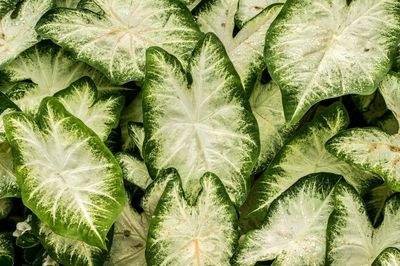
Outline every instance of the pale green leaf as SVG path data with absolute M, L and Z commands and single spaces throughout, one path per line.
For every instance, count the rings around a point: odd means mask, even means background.
M 134 143 L 138 150 L 141 157 L 142 159 L 143 157 L 143 147 L 145 136 L 144 128 L 142 123 L 132 122 L 131 121 L 128 125 L 128 132 L 130 137 Z
M 280 3 L 284 3 L 287 1 L 285 0 L 239 0 L 238 7 L 238 9 L 236 13 L 236 21 L 239 27 L 243 27 L 245 24 L 247 22 L 256 16 L 260 13 L 267 7 L 273 4 Z
M 19 196 L 20 192 L 15 172 L 13 168 L 13 158 L 10 145 L 6 142 L 2 142 L 4 143 L 0 143 L 0 199 L 2 198 L 15 197 Z
M 201 179 L 201 183 L 202 189 L 194 205 L 187 204 L 181 184 L 178 180 L 169 182 L 159 202 L 151 221 L 147 242 L 146 257 L 148 265 L 229 265 L 229 261 L 232 255 L 237 242 L 238 235 L 237 228 L 237 218 L 235 209 L 218 177 L 210 173 L 206 173 Z
M 0 66 L 3 66 L 13 60 L 23 51 L 39 42 L 39 37 L 35 30 L 35 26 L 43 14 L 53 6 L 52 0 L 25 0 L 18 6 L 18 10 L 13 10 L 17 12 L 10 11 L 0 19 Z
M 83 124 L 80 120 L 69 114 L 55 98 L 48 97 L 42 101 L 36 121 L 24 114 L 16 112 L 6 115 L 4 119 L 7 137 L 13 149 L 14 160 L 18 181 L 20 185 L 22 199 L 25 205 L 30 209 L 57 234 L 79 240 L 105 249 L 105 238 L 112 224 L 122 210 L 125 202 L 125 197 L 123 186 L 122 172 L 116 160 L 97 135 Z
M 55 0 L 55 5 L 58 7 L 75 8 L 77 8 L 80 1 L 81 0 Z
M 259 155 L 259 143 L 258 128 L 254 117 L 251 112 L 239 78 L 224 50 L 223 46 L 215 35 L 209 32 L 195 50 L 190 62 L 188 73 L 183 70 L 181 64 L 173 57 L 160 48 L 149 48 L 147 55 L 147 72 L 143 96 L 144 125 L 146 136 L 144 148 L 144 156 L 151 176 L 156 176 L 160 169 L 171 167 L 176 168 L 181 175 L 183 188 L 189 202 L 193 202 L 200 189 L 199 179 L 206 172 L 212 172 L 219 176 L 224 184 L 233 202 L 238 206 L 243 203 L 248 191 L 249 176 Z M 192 83 L 188 84 L 187 75 L 191 76 Z
M 5 266 L 13 266 L 14 264 L 14 253 L 13 238 L 11 234 L 7 232 L 0 232 L 0 265 Z
M 300 120 L 311 107 L 322 100 L 349 94 L 371 94 L 390 69 L 397 44 L 400 31 L 400 2 L 396 0 L 376 0 L 352 1 L 349 5 L 346 0 L 291 0 L 286 3 L 282 11 L 269 30 L 266 39 L 265 56 L 269 71 L 272 77 L 282 89 L 286 119 L 294 123 Z
M 323 265 L 325 260 L 325 252 L 326 230 L 329 216 L 333 209 L 333 194 L 336 184 L 340 181 L 339 177 L 332 174 L 321 173 L 305 177 L 298 182 L 272 202 L 261 228 L 247 233 L 241 242 L 237 252 L 233 260 L 235 265 L 245 266 L 246 265 L 253 265 L 258 261 L 262 261 L 275 260 L 274 265 Z
M 85 9 L 76 10 L 61 8 L 56 8 L 46 14 L 38 24 L 37 29 L 41 35 L 70 50 L 75 54 L 77 58 L 100 70 L 113 82 L 121 84 L 133 80 L 144 81 L 145 50 L 151 46 L 160 46 L 176 56 L 183 62 L 187 62 L 192 50 L 200 37 L 200 33 L 188 10 L 176 0 L 94 0 L 89 2 L 93 2 L 103 11 L 99 14 Z
M 386 77 L 382 82 L 380 85 L 379 90 L 385 101 L 387 108 L 392 111 L 393 114 L 397 120 L 398 124 L 400 121 L 400 75 L 396 73 L 391 73 L 386 76 Z
M 152 181 L 151 177 L 150 177 L 146 166 L 144 162 L 131 155 L 127 153 L 119 153 L 115 156 L 122 169 L 124 178 L 128 182 L 137 186 L 143 190 L 145 190 Z
M 325 172 L 343 175 L 347 182 L 355 186 L 360 193 L 364 192 L 373 184 L 380 179 L 351 165 L 336 158 L 325 149 L 325 143 L 339 132 L 347 127 L 349 120 L 347 112 L 343 105 L 339 103 L 335 103 L 321 112 L 312 122 L 306 124 L 300 129 L 296 133 L 282 148 L 261 177 L 257 179 L 241 212 L 241 220 L 245 221 L 247 220 L 254 221 L 253 226 L 257 226 L 264 218 L 269 205 L 272 201 L 296 182 L 302 177 L 312 173 Z

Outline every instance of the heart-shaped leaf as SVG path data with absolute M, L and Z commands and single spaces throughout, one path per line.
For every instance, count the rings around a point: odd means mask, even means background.
M 272 77 L 282 89 L 286 119 L 294 123 L 300 120 L 310 107 L 322 100 L 349 94 L 371 94 L 390 69 L 400 30 L 400 3 L 396 0 L 381 0 L 351 1 L 349 5 L 346 0 L 288 0 L 282 11 L 269 30 L 266 39 L 265 55 L 269 71 Z
M 350 185 L 338 187 L 335 196 L 335 208 L 329 220 L 327 232 L 327 265 L 371 265 L 381 252 L 390 247 L 400 248 L 400 238 L 399 234 L 400 226 L 400 199 L 399 195 L 393 196 L 386 202 L 383 221 L 377 228 L 373 228 L 368 218 L 364 203 L 356 191 Z
M 275 265 L 323 265 L 325 260 L 325 251 L 326 229 L 329 216 L 333 209 L 333 194 L 336 184 L 340 181 L 339 177 L 331 174 L 322 173 L 311 175 L 300 180 L 280 196 L 274 200 L 269 209 L 264 222 L 260 229 L 255 230 L 248 233 L 241 242 L 237 252 L 233 260 L 234 264 L 239 266 L 253 265 L 258 261 L 266 261 L 275 259 Z
M 38 24 L 37 29 L 41 35 L 72 51 L 77 58 L 100 70 L 113 82 L 121 84 L 133 80 L 142 81 L 144 77 L 145 51 L 151 46 L 159 46 L 178 57 L 181 61 L 186 63 L 200 36 L 198 29 L 188 10 L 178 0 L 93 0 L 88 2 L 92 2 L 101 9 L 101 13 L 95 13 L 86 9 L 77 10 L 61 8 L 56 8 L 46 14 Z
M 180 62 L 160 48 L 152 48 L 148 50 L 146 79 L 143 96 L 144 124 L 146 136 L 144 150 L 144 156 L 151 176 L 156 176 L 159 170 L 170 167 L 176 168 L 181 175 L 183 188 L 189 202 L 193 202 L 197 196 L 200 189 L 199 179 L 206 172 L 210 171 L 219 176 L 232 200 L 236 205 L 240 206 L 247 195 L 249 176 L 258 157 L 259 151 L 259 139 L 256 121 L 250 110 L 239 78 L 227 56 L 223 46 L 216 36 L 210 33 L 200 42 L 191 59 L 188 72 L 183 71 Z M 186 75 L 191 77 L 189 82 Z
M 121 169 L 111 153 L 97 136 L 78 119 L 67 112 L 63 106 L 54 98 L 49 97 L 42 101 L 36 121 L 26 114 L 16 112 L 6 115 L 4 119 L 7 137 L 13 149 L 14 159 L 18 182 L 20 186 L 22 199 L 25 205 L 30 209 L 57 234 L 79 240 L 106 249 L 105 240 L 106 236 L 112 224 L 122 210 L 125 202 L 125 197 Z
M 237 228 L 237 217 L 235 209 L 219 178 L 213 174 L 207 172 L 201 179 L 202 190 L 199 195 L 194 205 L 187 204 L 181 184 L 178 180 L 169 182 L 159 202 L 151 222 L 147 242 L 146 257 L 148 265 L 229 265 L 229 261 L 232 255 L 237 242 L 238 235 Z

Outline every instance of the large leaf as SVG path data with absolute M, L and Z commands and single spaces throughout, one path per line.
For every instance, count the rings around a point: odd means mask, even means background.
M 281 5 L 276 5 L 266 9 L 260 14 L 245 25 L 234 38 L 233 35 L 235 23 L 234 15 L 237 9 L 238 0 L 204 0 L 193 12 L 200 27 L 203 32 L 212 32 L 216 34 L 223 43 L 230 58 L 241 79 L 247 95 L 249 95 L 255 84 L 257 77 L 265 68 L 264 56 L 263 56 L 266 32 L 273 21 L 281 10 Z
M 323 265 L 325 258 L 325 251 L 326 229 L 329 216 L 333 209 L 333 193 L 335 186 L 339 181 L 339 177 L 331 174 L 322 173 L 305 177 L 299 181 L 275 200 L 271 205 L 264 222 L 260 229 L 247 233 L 245 237 L 241 242 L 238 250 L 233 260 L 235 264 L 240 266 L 253 265 L 258 261 L 264 261 L 276 259 L 274 264 L 279 265 Z
M 0 143 L 0 198 L 16 197 L 20 195 L 20 190 L 18 185 L 17 180 L 13 166 L 13 158 L 10 145 L 6 142 L 2 142 L 4 143 Z
M 255 86 L 249 99 L 250 105 L 259 127 L 260 141 L 260 155 L 255 170 L 258 172 L 266 169 L 265 168 L 271 161 L 282 147 L 296 127 L 294 126 L 290 126 L 286 124 L 281 96 L 281 92 L 278 86 L 273 81 L 263 85 L 259 80 Z
M 30 84 L 27 90 L 21 90 L 21 85 L 16 86 L 7 92 L 13 101 L 23 110 L 32 112 L 36 111 L 41 99 L 47 96 L 51 96 L 61 90 L 65 89 L 75 81 L 84 76 L 89 76 L 95 81 L 97 88 L 101 91 L 112 91 L 123 90 L 123 88 L 113 85 L 101 74 L 82 62 L 77 61 L 68 53 L 64 50 L 50 42 L 40 42 L 40 43 L 22 53 L 13 62 L 2 69 L 2 73 L 10 82 L 16 82 L 30 79 L 35 84 Z
M 151 46 L 160 46 L 176 56 L 183 62 L 187 62 L 191 52 L 200 37 L 198 29 L 188 10 L 178 0 L 93 0 L 88 2 L 92 2 L 98 6 L 102 12 L 98 14 L 86 9 L 77 10 L 56 8 L 46 14 L 38 24 L 37 29 L 40 34 L 73 51 L 77 58 L 100 70 L 111 80 L 116 83 L 125 83 L 132 80 L 140 80 L 144 79 L 145 51 Z
M 398 124 L 400 121 L 400 74 L 395 73 L 391 73 L 386 76 L 386 77 L 382 82 L 380 85 L 379 90 L 385 101 L 387 108 L 392 111 L 393 115 L 396 117 Z
M 229 265 L 229 261 L 232 255 L 237 242 L 238 235 L 237 228 L 237 217 L 235 209 L 219 178 L 211 173 L 205 173 L 201 179 L 202 190 L 199 195 L 194 205 L 187 204 L 181 184 L 178 180 L 169 182 L 158 204 L 151 222 L 147 241 L 146 258 L 149 265 Z
M 353 1 L 348 5 L 346 0 L 288 0 L 278 17 L 270 28 L 267 35 L 265 52 L 268 68 L 272 77 L 282 89 L 286 117 L 288 121 L 298 122 L 310 107 L 322 100 L 348 94 L 371 94 L 390 69 L 400 30 L 400 3 L 396 0 L 375 0 Z
M 67 266 L 90 266 L 103 265 L 108 253 L 107 251 L 94 246 L 89 245 L 82 241 L 67 238 L 56 234 L 45 224 L 36 218 L 33 218 L 32 229 L 39 238 L 47 253 L 57 262 Z M 106 239 L 108 249 L 111 243 L 111 239 Z
M 151 177 L 149 175 L 148 171 L 144 162 L 131 155 L 127 153 L 116 153 L 116 158 L 120 165 L 123 171 L 124 179 L 130 183 L 135 185 L 139 187 L 144 191 L 152 181 Z
M 258 130 L 255 118 L 251 113 L 242 88 L 240 80 L 226 54 L 222 44 L 215 35 L 209 33 L 199 44 L 195 50 L 187 74 L 182 68 L 180 63 L 173 57 L 160 48 L 149 48 L 147 55 L 147 73 L 143 96 L 144 124 L 146 136 L 144 150 L 145 160 L 151 175 L 155 176 L 160 169 L 171 167 L 176 168 L 181 175 L 183 187 L 188 200 L 193 203 L 200 189 L 199 179 L 206 172 L 210 171 L 219 176 L 224 184 L 233 202 L 238 206 L 242 204 L 247 194 L 249 177 L 259 153 L 258 147 L 259 143 Z M 187 75 L 191 76 L 191 84 L 188 83 Z
M 336 136 L 327 143 L 327 149 L 339 158 L 357 166 L 362 169 L 376 173 L 384 179 L 388 187 L 396 191 L 400 191 L 400 159 L 399 155 L 400 149 L 400 140 L 398 135 L 389 135 L 379 129 L 371 128 L 356 128 L 342 132 Z
M 372 266 L 399 266 L 400 264 L 400 250 L 395 248 L 393 248 L 391 247 L 384 250 L 377 258 L 373 263 Z
M 400 248 L 400 196 L 396 195 L 390 198 L 386 203 L 384 211 L 384 218 L 380 226 L 374 229 L 368 218 L 364 203 L 356 191 L 348 185 L 339 187 L 335 195 L 335 209 L 329 220 L 327 232 L 327 261 L 328 265 L 371 265 L 372 263 L 382 251 L 389 247 Z
M 22 113 L 16 112 L 6 115 L 4 119 L 7 137 L 13 149 L 14 159 L 18 182 L 20 186 L 22 199 L 25 205 L 30 209 L 57 234 L 79 240 L 105 249 L 105 238 L 112 224 L 122 210 L 125 200 L 123 188 L 122 171 L 111 153 L 97 136 L 78 119 L 67 112 L 62 105 L 54 98 L 49 97 L 43 100 L 39 110 L 37 121 Z
M 280 3 L 284 3 L 287 1 L 285 0 L 239 0 L 238 7 L 238 9 L 236 13 L 236 21 L 239 26 L 239 27 L 243 27 L 244 24 L 256 16 L 261 12 L 267 7 L 273 4 Z
M 39 37 L 35 30 L 35 26 L 43 14 L 51 8 L 53 4 L 53 0 L 25 0 L 18 6 L 18 10 L 10 11 L 1 18 L 0 22 L 1 26 L 0 35 L 0 66 L 3 66 L 16 58 L 19 54 L 39 41 Z
M 13 238 L 11 234 L 7 232 L 1 232 L 0 235 L 0 265 L 9 266 L 13 266 L 14 264 L 14 255 Z
M 325 148 L 325 144 L 328 140 L 339 132 L 347 127 L 349 120 L 347 112 L 343 105 L 339 103 L 335 103 L 323 111 L 311 122 L 303 126 L 282 148 L 271 163 L 268 168 L 259 179 L 257 179 L 242 210 L 241 217 L 242 221 L 252 221 L 253 226 L 258 226 L 264 218 L 269 205 L 276 198 L 301 178 L 309 174 L 320 172 L 327 172 L 345 176 L 346 181 L 354 185 L 361 194 L 372 185 L 378 179 L 370 174 L 359 170 L 351 165 L 338 159 L 330 154 Z
M 162 172 L 146 190 L 141 202 L 141 206 L 144 211 L 140 214 L 128 203 L 114 225 L 114 235 L 113 244 L 105 266 L 123 266 L 127 265 L 134 266 L 146 266 L 145 251 L 148 231 L 149 229 L 150 221 L 160 198 L 170 180 L 179 180 L 179 176 L 175 170 L 169 169 Z
M 98 98 L 97 88 L 90 78 L 84 77 L 71 84 L 68 88 L 57 93 L 54 96 L 62 103 L 66 110 L 85 123 L 85 125 L 91 129 L 104 141 L 107 139 L 112 129 L 117 127 L 119 123 L 119 119 L 124 103 L 124 97 L 120 95 L 111 95 Z

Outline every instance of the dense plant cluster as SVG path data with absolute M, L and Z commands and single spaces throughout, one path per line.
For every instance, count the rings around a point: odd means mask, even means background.
M 400 27 L 400 2 L 395 0 L 77 0 L 0 0 L 0 265 L 105 265 L 109 266 L 178 265 L 400 265 L 400 105 L 400 62 L 399 49 Z

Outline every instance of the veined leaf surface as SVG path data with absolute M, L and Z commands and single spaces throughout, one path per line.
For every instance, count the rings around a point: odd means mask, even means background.
M 152 48 L 147 51 L 147 74 L 144 88 L 143 101 L 145 136 L 144 156 L 151 176 L 156 176 L 160 169 L 171 167 L 176 168 L 181 175 L 183 188 L 189 202 L 193 202 L 197 196 L 200 189 L 199 179 L 206 172 L 212 172 L 219 176 L 232 200 L 238 207 L 242 204 L 247 194 L 249 177 L 259 153 L 259 144 L 258 127 L 246 100 L 240 80 L 226 54 L 222 44 L 214 34 L 208 33 L 195 50 L 190 62 L 188 73 L 183 70 L 181 65 L 175 58 L 159 48 Z M 188 84 L 187 75 L 191 75 L 191 83 Z
M 235 209 L 218 177 L 211 173 L 206 173 L 201 179 L 202 190 L 199 195 L 194 205 L 187 204 L 181 184 L 178 180 L 169 182 L 158 204 L 151 222 L 147 241 L 146 258 L 149 265 L 228 265 L 236 245 L 238 236 L 237 227 L 237 218 Z
M 396 0 L 375 0 L 353 1 L 348 5 L 346 0 L 288 0 L 282 11 L 269 30 L 266 39 L 265 56 L 270 73 L 272 77 L 282 89 L 286 119 L 294 123 L 300 120 L 310 107 L 322 100 L 349 94 L 371 94 L 390 69 L 400 33 L 400 3 Z
M 356 191 L 348 185 L 339 187 L 335 194 L 335 209 L 329 220 L 327 232 L 327 265 L 371 265 L 381 252 L 390 247 L 400 248 L 400 238 L 398 233 L 400 229 L 400 197 L 396 195 L 392 197 L 386 202 L 383 221 L 378 227 L 374 229 L 368 218 L 364 203 Z
M 9 266 L 15 265 L 14 264 L 14 255 L 13 238 L 11 234 L 7 232 L 0 232 L 0 265 Z
M 81 0 L 80 0 L 55 0 L 55 5 L 58 7 L 75 8 L 77 8 L 80 1 L 81 3 Z
M 326 172 L 343 175 L 346 181 L 354 185 L 359 192 L 363 193 L 367 189 L 376 181 L 380 179 L 353 166 L 337 158 L 329 153 L 325 148 L 325 143 L 339 132 L 347 127 L 349 120 L 347 112 L 344 106 L 339 103 L 335 103 L 321 112 L 312 122 L 306 124 L 300 129 L 296 133 L 281 149 L 262 176 L 256 181 L 243 208 L 241 219 L 244 221 L 249 220 L 254 222 L 253 226 L 257 226 L 264 219 L 266 211 L 272 201 L 296 182 L 302 177 L 317 172 Z
M 63 105 L 65 109 L 86 124 L 85 125 L 91 129 L 104 141 L 107 139 L 112 129 L 117 127 L 119 122 L 119 118 L 124 105 L 124 97 L 121 95 L 112 95 L 99 98 L 98 97 L 97 89 L 93 81 L 89 77 L 84 77 L 71 84 L 67 89 L 60 91 L 54 95 Z
M 298 182 L 276 199 L 272 203 L 265 220 L 261 228 L 247 233 L 241 242 L 233 260 L 235 265 L 245 266 L 246 265 L 253 265 L 258 261 L 275 260 L 274 264 L 279 265 L 323 265 L 325 260 L 325 252 L 326 230 L 329 216 L 333 209 L 333 193 L 335 186 L 339 181 L 339 177 L 331 174 L 322 173 L 305 177 Z
M 116 153 L 116 158 L 120 165 L 122 169 L 124 175 L 124 179 L 130 183 L 136 185 L 144 191 L 152 181 L 151 177 L 150 177 L 146 166 L 144 162 L 131 155 L 127 153 Z
M 62 105 L 54 98 L 43 99 L 36 121 L 26 114 L 16 112 L 6 115 L 4 119 L 7 137 L 13 149 L 15 168 L 23 202 L 30 209 L 57 234 L 79 240 L 105 249 L 105 238 L 112 224 L 122 210 L 125 202 L 125 196 L 123 188 L 122 172 L 116 160 L 98 137 L 78 119 L 68 113 Z
M 0 19 L 0 66 L 3 66 L 13 60 L 23 51 L 39 42 L 39 37 L 35 30 L 35 26 L 43 14 L 53 6 L 52 0 L 24 0 L 18 8 L 16 17 L 14 17 L 13 11 L 10 11 Z
M 400 250 L 396 248 L 387 248 L 381 253 L 373 263 L 372 266 L 399 266 L 400 264 Z
M 236 21 L 239 27 L 242 28 L 245 24 L 247 22 L 256 16 L 261 12 L 267 7 L 273 4 L 280 3 L 284 3 L 287 1 L 285 0 L 239 0 L 238 7 L 238 9 L 236 13 Z
M 84 9 L 77 10 L 57 8 L 47 13 L 39 23 L 37 29 L 41 35 L 74 52 L 77 58 L 100 70 L 112 81 L 119 84 L 134 80 L 142 81 L 144 77 L 145 51 L 151 46 L 159 46 L 178 57 L 181 61 L 186 63 L 201 34 L 198 29 L 188 10 L 177 0 L 95 0 L 86 2 L 93 2 L 102 10 L 100 14 Z
M 204 0 L 193 12 L 200 27 L 203 32 L 211 32 L 215 33 L 224 45 L 231 60 L 242 81 L 246 94 L 250 95 L 258 76 L 264 70 L 265 66 L 263 51 L 264 53 L 265 35 L 270 25 L 281 10 L 281 5 L 276 5 L 264 10 L 256 17 L 247 23 L 234 38 L 233 35 L 235 21 L 234 17 L 238 4 L 238 0 Z
M 14 9 L 19 0 L 0 0 L 0 18 L 1 18 L 5 15 L 10 11 Z
M 380 85 L 379 90 L 385 101 L 387 108 L 392 111 L 393 115 L 396 117 L 398 124 L 400 121 L 400 75 L 395 73 L 391 73 L 386 76 L 386 77 L 382 82 Z
M 139 152 L 141 158 L 143 158 L 143 147 L 145 136 L 144 128 L 142 123 L 133 122 L 129 122 L 131 123 L 128 123 L 128 131 L 129 135 Z

